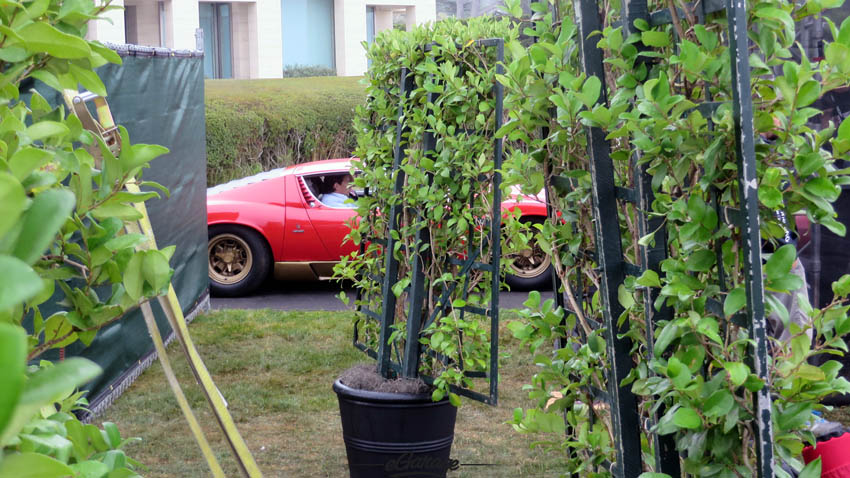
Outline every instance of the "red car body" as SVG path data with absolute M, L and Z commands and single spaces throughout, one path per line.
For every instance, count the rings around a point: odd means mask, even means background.
M 239 295 L 258 285 L 272 269 L 277 279 L 319 279 L 332 276 L 332 267 L 343 256 L 355 251 L 358 245 L 343 240 L 349 231 L 348 221 L 356 214 L 355 209 L 328 207 L 319 200 L 315 183 L 325 175 L 339 175 L 350 171 L 351 159 L 336 159 L 301 164 L 271 171 L 210 188 L 207 193 L 207 217 L 210 234 L 210 275 L 214 292 L 226 295 Z M 214 240 L 224 234 L 238 246 L 240 235 L 253 236 L 253 245 L 247 239 L 242 247 L 261 249 L 249 252 L 252 266 L 262 268 L 258 271 L 264 277 L 253 277 L 251 287 L 230 287 L 246 278 L 228 284 L 228 267 L 233 268 L 234 261 L 247 261 L 237 248 L 228 249 L 225 242 L 218 243 L 218 250 L 213 250 Z M 522 217 L 546 218 L 546 205 L 533 196 L 515 195 L 502 203 L 503 211 L 521 210 Z M 267 262 L 259 255 L 269 255 Z

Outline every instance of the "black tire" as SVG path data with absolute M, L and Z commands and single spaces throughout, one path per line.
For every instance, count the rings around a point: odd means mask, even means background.
M 544 253 L 533 240 L 533 248 L 529 251 L 524 251 L 520 253 L 507 256 L 505 260 L 513 261 L 508 270 L 516 273 L 507 273 L 505 279 L 506 284 L 513 290 L 552 290 L 552 276 L 553 270 L 549 256 Z M 519 221 L 532 224 L 542 224 L 546 218 L 536 216 L 522 217 Z
M 256 289 L 267 277 L 271 269 L 272 258 L 270 250 L 264 238 L 258 233 L 250 228 L 234 225 L 216 225 L 208 228 L 208 273 L 210 280 L 210 289 L 213 295 L 231 297 L 245 295 Z

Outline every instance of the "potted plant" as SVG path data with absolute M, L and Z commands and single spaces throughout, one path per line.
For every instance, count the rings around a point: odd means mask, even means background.
M 448 468 L 456 411 L 460 394 L 495 405 L 497 377 L 498 291 L 501 281 L 501 143 L 494 135 L 502 125 L 501 88 L 496 79 L 503 53 L 502 40 L 517 36 L 508 19 L 479 18 L 462 22 L 453 19 L 404 32 L 391 30 L 378 36 L 367 52 L 372 62 L 368 75 L 367 103 L 358 109 L 355 122 L 358 138 L 355 184 L 369 192 L 358 200 L 359 219 L 348 238 L 363 245 L 360 252 L 344 259 L 336 270 L 336 277 L 352 281 L 358 290 L 354 344 L 378 360 L 376 365 L 347 370 L 333 386 L 339 398 L 351 476 L 443 476 Z

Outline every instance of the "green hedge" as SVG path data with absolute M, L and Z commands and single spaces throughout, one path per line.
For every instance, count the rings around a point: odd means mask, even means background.
M 316 160 L 351 156 L 356 142 L 352 124 L 355 107 L 365 101 L 365 88 L 358 77 L 314 77 L 258 80 L 209 80 L 205 82 L 207 165 L 207 181 L 210 186 L 250 174 L 283 166 Z

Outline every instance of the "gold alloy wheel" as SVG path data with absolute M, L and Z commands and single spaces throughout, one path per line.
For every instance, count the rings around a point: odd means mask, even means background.
M 531 248 L 521 250 L 515 253 L 508 255 L 508 258 L 513 259 L 510 268 L 511 274 L 518 277 L 527 279 L 537 277 L 546 272 L 551 263 L 550 257 L 537 245 L 536 241 L 532 241 Z
M 216 236 L 209 241 L 208 250 L 209 277 L 214 281 L 224 285 L 237 283 L 247 277 L 252 269 L 253 257 L 250 247 L 244 239 L 234 234 L 224 233 Z

